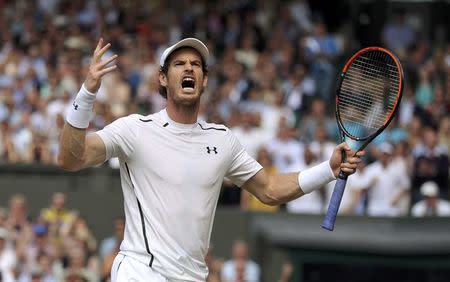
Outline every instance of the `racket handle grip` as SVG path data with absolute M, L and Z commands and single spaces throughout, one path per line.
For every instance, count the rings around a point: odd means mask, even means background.
M 327 212 L 321 226 L 325 229 L 331 231 L 333 231 L 335 222 L 339 208 L 345 188 L 347 180 L 347 176 L 341 172 L 338 177 L 335 186 L 329 203 Z

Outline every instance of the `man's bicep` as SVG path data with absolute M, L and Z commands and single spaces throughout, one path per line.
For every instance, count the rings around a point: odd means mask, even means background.
M 104 163 L 106 159 L 106 147 L 103 141 L 98 134 L 94 133 L 91 133 L 86 136 L 85 153 L 85 161 L 83 167 L 89 167 L 98 165 Z

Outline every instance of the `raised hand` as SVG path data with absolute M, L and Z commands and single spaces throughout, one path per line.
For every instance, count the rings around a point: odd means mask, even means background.
M 84 87 L 91 93 L 96 93 L 100 87 L 101 83 L 101 80 L 104 75 L 113 71 L 118 67 L 115 64 L 111 66 L 107 67 L 107 65 L 114 61 L 118 56 L 115 54 L 109 57 L 102 61 L 102 56 L 108 51 L 111 46 L 110 42 L 103 46 L 103 38 L 100 38 L 95 50 L 90 64 L 88 73 L 84 83 Z
M 361 161 L 361 157 L 365 154 L 365 150 L 355 153 L 352 149 L 351 151 L 350 147 L 344 142 L 336 146 L 331 157 L 330 161 L 330 165 L 332 169 L 335 176 L 337 177 L 341 169 L 345 174 L 349 175 L 355 172 L 358 165 Z M 345 162 L 342 162 L 342 152 L 346 153 L 346 158 Z

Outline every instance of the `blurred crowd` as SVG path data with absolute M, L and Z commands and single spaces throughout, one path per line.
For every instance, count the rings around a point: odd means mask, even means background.
M 0 207 L 0 281 L 7 282 L 106 282 L 111 280 L 110 272 L 114 259 L 117 254 L 124 235 L 125 225 L 125 217 L 117 217 L 114 221 L 108 236 L 99 240 L 95 236 L 85 217 L 77 209 L 70 209 L 66 194 L 56 191 L 52 196 L 48 206 L 43 208 L 36 214 L 30 214 L 28 200 L 25 195 L 15 194 L 10 197 L 6 208 Z M 261 266 L 252 259 L 248 242 L 237 238 L 232 244 L 230 251 L 231 257 L 227 259 L 217 256 L 212 244 L 205 259 L 210 272 L 206 282 L 258 282 L 262 280 Z M 287 282 L 293 273 L 293 265 L 288 261 L 284 261 L 279 272 L 279 282 Z
M 208 87 L 202 96 L 201 117 L 210 122 L 222 123 L 231 128 L 245 148 L 271 173 L 297 171 L 327 159 L 340 138 L 334 117 L 334 89 L 337 75 L 344 62 L 353 52 L 362 47 L 351 24 L 344 21 L 338 26 L 328 26 L 320 13 L 312 10 L 308 1 L 225 1 L 194 1 L 44 0 L 32 1 L 0 1 L 0 162 L 8 164 L 21 163 L 55 164 L 60 130 L 64 123 L 65 114 L 84 79 L 92 52 L 100 36 L 112 44 L 111 52 L 118 54 L 118 70 L 104 78 L 94 109 L 96 114 L 89 129 L 93 131 L 100 129 L 115 119 L 133 113 L 149 114 L 161 110 L 166 102 L 158 93 L 158 62 L 162 50 L 182 38 L 192 36 L 204 40 L 210 51 Z M 350 177 L 340 213 L 377 216 L 426 215 L 449 215 L 450 85 L 450 45 L 448 40 L 435 41 L 424 35 L 421 25 L 411 21 L 407 11 L 393 10 L 378 36 L 379 44 L 392 50 L 401 60 L 405 76 L 405 85 L 400 110 L 388 129 L 367 148 L 367 155 L 358 172 Z M 265 207 L 251 196 L 225 181 L 219 204 L 240 205 L 244 210 L 273 211 L 284 209 L 290 212 L 309 213 L 324 213 L 334 184 L 281 207 Z M 27 227 L 22 235 L 31 238 L 30 234 L 58 232 L 65 235 L 73 231 L 67 226 L 57 231 L 45 224 Z M 46 244 L 28 240 L 30 247 L 22 246 L 19 254 L 35 254 L 36 244 Z M 86 258 L 85 254 L 67 254 L 67 266 L 81 257 Z M 94 238 L 76 244 L 85 244 L 86 252 L 93 252 Z M 85 220 L 78 214 L 73 224 L 86 225 Z M 48 263 L 48 257 L 42 256 L 32 262 Z M 109 165 L 116 168 L 117 162 L 111 161 Z M 48 247 L 48 252 L 61 252 Z M 34 266 L 25 264 L 29 270 Z
M 207 1 L 151 2 L 136 1 L 44 0 L 30 2 L 24 1 L 1 1 L 0 34 L 0 161 L 4 163 L 32 163 L 55 164 L 57 155 L 59 134 L 66 112 L 84 79 L 92 51 L 100 36 L 112 44 L 111 52 L 118 54 L 118 70 L 104 78 L 95 106 L 95 115 L 89 130 L 98 130 L 117 118 L 133 113 L 150 114 L 165 107 L 165 100 L 158 93 L 158 60 L 163 49 L 184 37 L 194 36 L 204 41 L 210 50 L 209 71 L 209 84 L 202 97 L 201 117 L 210 122 L 222 123 L 231 128 L 245 148 L 272 172 L 286 172 L 299 170 L 328 158 L 331 149 L 340 139 L 333 112 L 335 83 L 340 67 L 350 54 L 362 47 L 351 26 L 344 21 L 330 31 L 319 11 L 312 12 L 308 1 L 244 1 L 229 3 L 223 0 L 212 3 Z M 423 183 L 430 181 L 438 186 L 437 197 L 449 200 L 450 98 L 450 46 L 447 41 L 433 41 L 426 37 L 418 24 L 412 25 L 405 10 L 395 9 L 378 35 L 380 43 L 398 55 L 403 65 L 406 83 L 399 113 L 388 129 L 369 147 L 366 162 L 367 168 L 382 161 L 383 155 L 378 148 L 381 144 L 391 147 L 387 162 L 373 175 L 388 174 L 390 170 L 401 171 L 400 186 L 387 181 L 385 186 L 376 177 L 356 183 L 349 211 L 366 214 L 377 201 L 370 199 L 378 197 L 386 206 L 381 213 L 389 213 L 386 201 L 392 201 L 394 206 L 405 203 L 400 214 L 410 213 L 407 207 L 424 198 L 420 190 Z M 246 209 L 252 209 L 253 199 L 225 182 L 221 203 L 239 204 Z M 329 194 L 326 189 L 318 194 L 311 207 L 293 204 L 288 211 L 323 212 Z M 112 160 L 109 165 L 117 168 L 117 161 Z
M 20 194 L 13 195 L 9 200 L 7 208 L 0 208 L 0 281 L 9 282 L 35 282 L 40 281 L 49 282 L 66 281 L 70 282 L 83 281 L 108 281 L 113 258 L 117 254 L 120 243 L 123 237 L 124 227 L 124 218 L 117 218 L 114 223 L 114 228 L 111 232 L 111 236 L 98 241 L 83 215 L 78 210 L 69 210 L 66 205 L 66 195 L 57 191 L 52 197 L 48 207 L 43 208 L 37 215 L 30 214 L 28 208 L 28 200 L 24 195 Z

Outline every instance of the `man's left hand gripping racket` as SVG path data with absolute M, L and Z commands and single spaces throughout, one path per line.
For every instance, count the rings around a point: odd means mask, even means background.
M 336 119 L 343 139 L 348 138 L 360 144 L 357 152 L 362 150 L 389 125 L 397 110 L 401 100 L 403 85 L 403 72 L 399 60 L 388 50 L 378 47 L 368 47 L 359 51 L 348 60 L 341 73 L 336 93 Z M 322 228 L 332 231 L 334 227 L 335 221 L 347 180 L 347 175 L 340 170 L 338 178 L 333 191 L 325 218 L 322 224 Z

